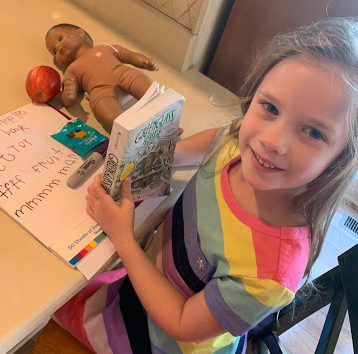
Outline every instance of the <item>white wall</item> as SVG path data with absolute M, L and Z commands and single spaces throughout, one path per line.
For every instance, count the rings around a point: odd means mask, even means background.
M 229 1 L 223 0 L 202 0 L 200 3 L 200 9 L 196 10 L 195 20 L 191 29 L 186 27 L 169 16 L 140 0 L 108 0 L 104 1 L 92 0 L 68 0 L 87 11 L 94 16 L 105 22 L 107 26 L 114 30 L 126 34 L 133 41 L 137 42 L 141 47 L 148 48 L 153 55 L 158 58 L 167 62 L 180 71 L 184 71 L 195 66 L 199 71 L 205 66 L 210 48 L 211 42 L 221 18 Z

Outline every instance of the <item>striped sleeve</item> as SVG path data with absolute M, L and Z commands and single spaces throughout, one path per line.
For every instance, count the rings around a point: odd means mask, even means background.
M 243 279 L 226 276 L 219 278 L 213 278 L 207 285 L 204 290 L 205 300 L 210 310 L 219 323 L 223 326 L 223 328 L 235 336 L 241 336 L 270 314 L 289 304 L 294 299 L 294 293 L 274 280 L 262 278 L 243 278 Z

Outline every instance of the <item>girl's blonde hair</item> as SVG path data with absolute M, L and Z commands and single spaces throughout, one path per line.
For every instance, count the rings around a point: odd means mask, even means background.
M 334 212 L 342 201 L 345 195 L 347 188 L 353 177 L 358 167 L 358 44 L 358 21 L 350 18 L 327 18 L 305 27 L 299 28 L 293 32 L 277 35 L 257 57 L 244 83 L 239 92 L 242 102 L 241 108 L 244 116 L 248 109 L 255 93 L 267 73 L 277 64 L 287 58 L 295 56 L 303 56 L 328 63 L 332 65 L 338 65 L 341 70 L 343 78 L 347 85 L 350 96 L 347 121 L 348 137 L 347 145 L 339 156 L 314 180 L 308 185 L 306 191 L 295 198 L 294 202 L 299 211 L 304 215 L 311 230 L 311 246 L 310 255 L 306 270 L 307 274 L 320 252 L 324 237 Z M 240 121 L 234 122 L 230 135 L 238 137 Z

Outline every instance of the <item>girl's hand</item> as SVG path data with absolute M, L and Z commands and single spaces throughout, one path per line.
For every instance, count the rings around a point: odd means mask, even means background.
M 129 177 L 122 182 L 121 189 L 121 198 L 120 202 L 116 202 L 106 193 L 101 184 L 101 175 L 97 175 L 95 179 L 88 188 L 88 193 L 86 197 L 87 201 L 86 210 L 89 216 L 95 220 L 108 235 L 118 250 L 117 246 L 120 248 L 127 241 L 134 240 L 134 204 L 131 195 L 131 181 Z

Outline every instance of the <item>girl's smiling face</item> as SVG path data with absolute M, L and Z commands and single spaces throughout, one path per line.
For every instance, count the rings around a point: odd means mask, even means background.
M 291 57 L 280 62 L 269 71 L 258 88 L 246 113 L 241 126 L 239 136 L 239 144 L 241 156 L 240 172 L 245 182 L 249 183 L 254 188 L 260 190 L 291 190 L 295 194 L 321 174 L 342 151 L 347 143 L 347 109 L 349 102 L 348 91 L 342 78 L 339 67 L 329 65 L 310 58 L 300 57 Z

